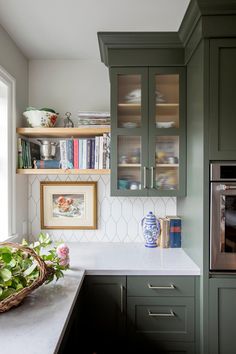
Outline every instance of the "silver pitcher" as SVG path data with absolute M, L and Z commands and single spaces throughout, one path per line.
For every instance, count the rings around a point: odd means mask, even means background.
M 38 139 L 41 145 L 40 146 L 40 156 L 42 160 L 52 160 L 55 158 L 56 154 L 56 148 L 58 143 L 56 142 L 52 142 L 48 140 L 44 140 Z

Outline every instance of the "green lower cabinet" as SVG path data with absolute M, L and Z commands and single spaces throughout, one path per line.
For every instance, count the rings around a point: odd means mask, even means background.
M 209 315 L 209 319 L 210 327 L 209 325 L 210 343 L 210 354 L 236 354 L 236 279 L 231 277 L 232 278 L 212 278 L 209 280 L 210 288 Z
M 155 354 L 195 354 L 195 333 L 195 288 L 195 277 L 188 276 L 184 277 L 180 276 L 110 276 L 86 276 L 80 295 L 80 301 L 78 314 L 77 329 L 79 345 L 78 353 L 85 354 Z
M 174 353 L 191 354 L 195 353 L 195 336 L 196 327 L 195 323 L 196 293 L 196 282 L 195 277 L 187 276 L 127 276 L 127 329 L 130 349 L 136 345 L 137 353 L 150 353 L 169 354 Z
M 78 339 L 81 347 L 83 348 L 80 354 L 90 354 L 95 353 L 99 354 L 108 353 L 112 353 L 114 344 L 115 343 L 114 353 L 119 353 L 120 349 L 123 345 L 123 339 L 125 334 L 126 318 L 126 276 L 86 276 L 83 286 L 83 305 L 82 314 L 79 321 L 80 323 L 78 334 Z

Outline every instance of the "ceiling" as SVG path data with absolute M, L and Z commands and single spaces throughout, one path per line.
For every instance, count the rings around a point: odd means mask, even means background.
M 26 56 L 30 59 L 91 59 L 99 57 L 99 53 L 97 35 L 97 31 L 177 31 L 189 3 L 189 0 L 42 0 L 38 1 L 30 0 L 0 0 L 0 23 L 9 34 Z

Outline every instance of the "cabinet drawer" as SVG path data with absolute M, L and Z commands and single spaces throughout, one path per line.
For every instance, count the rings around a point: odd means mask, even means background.
M 147 338 L 158 340 L 186 341 L 190 342 L 194 341 L 194 297 L 178 297 L 174 298 L 168 297 L 163 298 L 145 297 L 129 297 L 127 304 L 127 319 L 130 330 L 140 338 L 143 336 Z
M 171 276 L 127 276 L 127 296 L 188 296 L 194 296 L 194 284 L 195 280 L 193 276 L 179 276 L 175 277 Z

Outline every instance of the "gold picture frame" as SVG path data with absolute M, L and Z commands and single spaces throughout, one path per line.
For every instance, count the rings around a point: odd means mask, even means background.
M 45 181 L 40 183 L 40 209 L 41 229 L 97 229 L 97 182 L 90 181 L 76 182 L 53 182 Z

